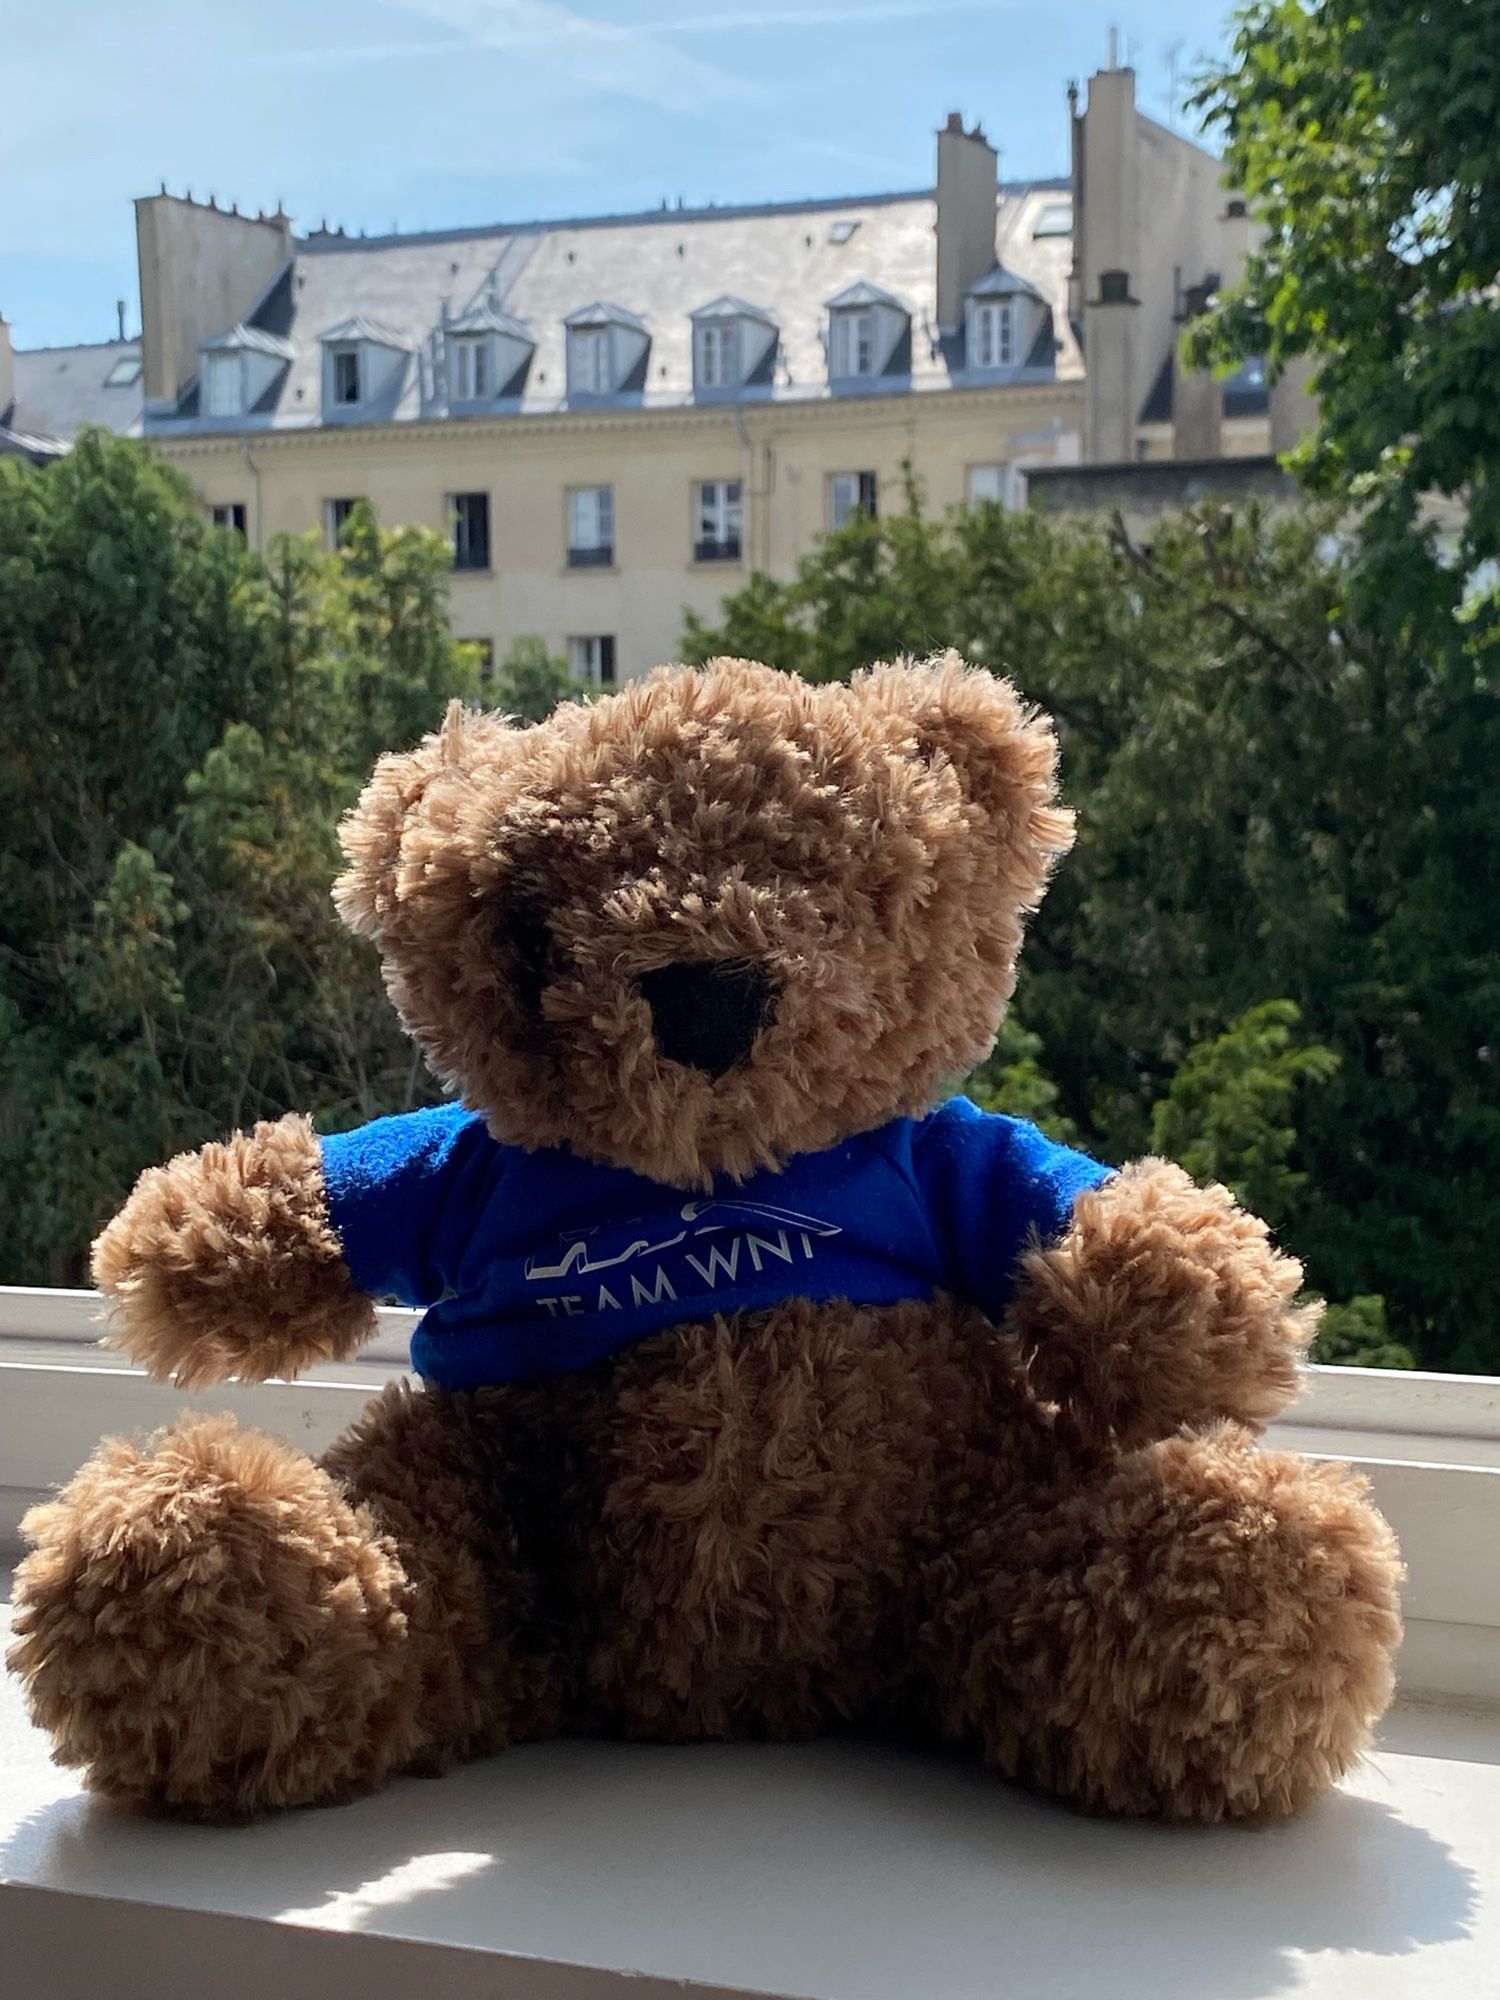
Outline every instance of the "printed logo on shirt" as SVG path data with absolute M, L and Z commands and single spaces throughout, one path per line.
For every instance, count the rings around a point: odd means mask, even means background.
M 538 1296 L 537 1302 L 554 1318 L 623 1309 L 678 1298 L 680 1294 L 731 1288 L 779 1265 L 790 1267 L 814 1260 L 818 1241 L 842 1234 L 840 1226 L 788 1209 L 729 1197 L 684 1203 L 676 1220 L 682 1225 L 670 1234 L 642 1219 L 610 1228 L 565 1233 L 550 1259 L 528 1258 L 524 1273 L 531 1284 L 583 1283 L 583 1289 Z

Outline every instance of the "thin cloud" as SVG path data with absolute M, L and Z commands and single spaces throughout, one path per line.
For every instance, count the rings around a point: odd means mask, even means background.
M 812 28 L 993 14 L 1010 10 L 995 5 L 995 0 L 941 0 L 941 4 L 921 4 L 921 0 L 897 0 L 897 4 L 823 6 L 804 9 L 765 10 L 692 16 L 654 20 L 649 24 L 653 33 L 708 34 L 728 30 Z
M 577 88 L 623 97 L 676 113 L 703 109 L 704 104 L 754 95 L 751 85 L 715 64 L 657 39 L 655 28 L 596 21 L 575 12 L 559 0 L 401 0 L 390 11 L 450 32 L 438 38 L 330 45 L 273 52 L 259 59 L 254 66 L 275 69 L 397 63 L 436 57 L 472 57 L 476 54 L 510 54 L 522 59 L 544 58 L 551 77 Z
M 706 36 L 726 32 L 809 29 L 987 15 L 1014 10 L 987 0 L 887 0 L 872 6 L 849 4 L 656 18 L 636 25 L 600 22 L 577 14 L 553 0 L 405 0 L 401 11 L 435 21 L 449 20 L 459 32 L 443 38 L 281 50 L 251 59 L 247 67 L 273 69 L 315 66 L 334 61 L 344 64 L 379 64 L 470 53 L 477 47 L 492 51 L 546 49 L 561 52 L 588 45 L 601 54 L 641 53 L 648 48 L 658 61 L 669 52 L 651 48 L 652 37 L 660 35 Z M 707 76 L 725 94 L 743 94 L 744 84 L 723 70 L 707 65 L 693 77 Z M 624 80 L 617 76 L 609 81 L 618 88 Z

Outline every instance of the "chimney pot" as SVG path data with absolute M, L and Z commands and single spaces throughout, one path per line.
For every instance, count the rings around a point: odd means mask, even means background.
M 962 135 L 964 129 L 962 115 L 960 111 L 951 111 L 947 117 L 945 130 L 950 133 Z

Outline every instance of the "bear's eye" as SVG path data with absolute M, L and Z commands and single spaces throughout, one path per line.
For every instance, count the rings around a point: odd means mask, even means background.
M 540 1024 L 542 995 L 552 976 L 554 943 L 544 906 L 539 900 L 525 899 L 510 907 L 501 921 L 501 936 L 509 961 L 511 983 L 521 1010 L 534 1021 Z

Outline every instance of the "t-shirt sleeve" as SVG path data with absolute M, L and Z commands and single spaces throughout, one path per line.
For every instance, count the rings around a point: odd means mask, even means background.
M 921 1124 L 913 1146 L 913 1163 L 936 1238 L 949 1263 L 951 1288 L 998 1321 L 1010 1302 L 1018 1261 L 1033 1241 L 1052 1242 L 1066 1230 L 1079 1195 L 1109 1178 L 1115 1170 L 1076 1150 L 1056 1143 L 1027 1121 L 981 1111 L 970 1099 L 956 1096 Z
M 388 1117 L 321 1140 L 323 1167 L 331 1218 L 356 1285 L 373 1298 L 390 1297 L 407 1306 L 428 1306 L 442 1296 L 447 1285 L 445 1248 L 456 1194 L 486 1136 L 481 1120 L 458 1104 Z

